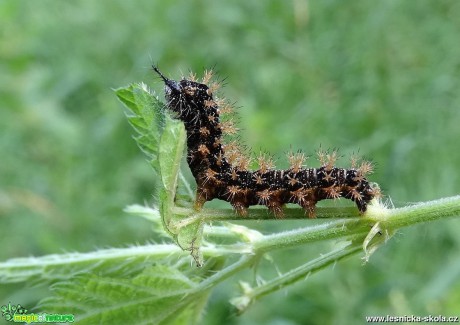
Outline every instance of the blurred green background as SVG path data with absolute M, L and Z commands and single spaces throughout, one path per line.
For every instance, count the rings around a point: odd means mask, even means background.
M 131 138 L 132 132 L 112 89 L 143 80 L 162 96 L 162 84 L 149 68 L 154 62 L 170 77 L 177 78 L 191 70 L 200 73 L 206 68 L 214 67 L 219 77 L 226 78 L 226 85 L 220 92 L 239 107 L 241 137 L 254 151 L 267 150 L 281 157 L 292 147 L 313 155 L 319 147 L 336 148 L 346 157 L 357 151 L 376 162 L 376 173 L 370 178 L 380 184 L 385 194 L 397 206 L 454 195 L 460 193 L 460 90 L 460 1 L 331 1 L 142 1 L 33 1 L 0 1 L 0 236 L 2 240 L 0 259 L 74 251 L 85 251 L 112 246 L 121 247 L 153 239 L 148 221 L 127 216 L 122 210 L 127 204 L 153 202 L 152 195 L 156 182 L 143 155 Z M 446 220 L 402 230 L 365 265 L 356 256 L 294 286 L 265 298 L 240 317 L 236 317 L 226 300 L 236 292 L 236 282 L 229 281 L 212 295 L 203 324 L 311 324 L 363 322 L 364 315 L 460 314 L 460 220 Z M 8 285 L 0 288 L 0 303 L 14 302 L 28 305 L 43 293 L 34 288 Z M 278 261 L 278 268 L 283 271 L 323 252 L 314 247 L 304 247 L 294 253 L 285 251 Z M 297 227 L 311 222 L 306 220 L 252 224 L 258 230 Z M 310 167 L 318 163 L 311 158 Z

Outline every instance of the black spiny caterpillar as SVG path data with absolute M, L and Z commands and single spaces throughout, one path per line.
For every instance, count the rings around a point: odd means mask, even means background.
M 337 156 L 335 151 L 330 153 L 321 151 L 318 154 L 322 166 L 318 168 L 303 168 L 305 156 L 300 152 L 289 155 L 290 169 L 276 170 L 270 161 L 259 159 L 259 170 L 248 170 L 249 160 L 241 155 L 235 144 L 223 144 L 222 139 L 223 133 L 236 133 L 233 124 L 220 121 L 220 114 L 230 108 L 223 101 L 214 97 L 213 93 L 217 88 L 216 84 L 207 85 L 211 77 L 211 72 L 207 71 L 201 83 L 192 75 L 189 80 L 185 79 L 178 81 L 168 79 L 154 65 L 153 70 L 158 73 L 165 83 L 165 95 L 168 107 L 185 125 L 187 136 L 187 162 L 197 183 L 196 207 L 201 208 L 204 203 L 215 198 L 230 202 L 239 215 L 246 216 L 248 207 L 254 205 L 264 205 L 279 218 L 283 215 L 283 206 L 288 203 L 298 204 L 306 210 L 310 218 L 315 217 L 315 206 L 318 201 L 343 197 L 354 201 L 361 213 L 366 211 L 368 203 L 380 193 L 378 187 L 369 183 L 365 176 L 372 171 L 372 165 L 368 162 L 364 162 L 358 167 L 355 162 L 350 169 L 339 168 L 334 166 Z

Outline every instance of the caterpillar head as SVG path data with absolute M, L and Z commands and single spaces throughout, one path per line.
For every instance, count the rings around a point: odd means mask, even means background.
M 196 114 L 205 113 L 203 110 L 207 107 L 208 103 L 213 101 L 212 94 L 208 86 L 204 84 L 184 79 L 177 81 L 172 80 L 167 78 L 159 71 L 157 67 L 153 66 L 154 71 L 161 77 L 165 85 L 165 96 L 168 108 L 179 114 L 179 118 L 183 119 L 187 116 L 186 120 L 190 119 L 190 114 Z

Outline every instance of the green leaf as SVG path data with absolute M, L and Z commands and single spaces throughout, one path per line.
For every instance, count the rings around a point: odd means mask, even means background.
M 204 223 L 198 221 L 185 227 L 178 228 L 173 225 L 180 221 L 183 217 L 174 214 L 175 199 L 180 168 L 180 164 L 185 146 L 186 135 L 183 123 L 170 118 L 166 118 L 165 128 L 160 140 L 159 159 L 163 188 L 160 194 L 160 212 L 164 226 L 169 232 L 181 248 L 189 251 L 196 261 L 197 265 L 202 265 L 202 256 L 199 249 L 201 245 Z
M 128 277 L 137 274 L 152 263 L 162 261 L 166 262 L 168 257 L 173 256 L 180 256 L 184 254 L 176 245 L 170 244 L 155 245 L 135 246 L 127 248 L 112 248 L 86 253 L 77 253 L 57 254 L 38 257 L 15 258 L 0 263 L 0 283 L 31 282 L 54 282 L 69 279 L 77 275 L 82 274 L 94 273 L 102 276 L 119 277 Z
M 129 122 L 139 135 L 134 137 L 138 145 L 141 149 L 149 158 L 150 163 L 157 173 L 161 174 L 158 162 L 159 148 L 160 139 L 163 132 L 165 121 L 165 111 L 164 106 L 152 92 L 148 88 L 144 83 L 132 84 L 126 87 L 116 89 L 115 92 L 118 98 L 125 106 L 129 110 L 126 114 Z
M 94 275 L 82 275 L 69 282 L 62 282 L 55 285 L 51 288 L 55 296 L 42 300 L 37 308 L 48 313 L 55 313 L 74 314 L 76 322 L 80 324 L 185 324 L 194 323 L 200 317 L 203 306 L 203 301 L 207 300 L 209 290 L 204 290 L 198 287 L 198 283 L 192 280 L 184 273 L 173 267 L 165 265 L 155 265 L 146 269 L 138 275 L 129 279 L 105 277 Z M 204 269 L 201 273 L 210 271 Z
M 201 252 L 200 247 L 202 243 L 204 224 L 203 222 L 196 222 L 181 228 L 177 236 L 177 242 L 180 247 L 185 250 L 190 251 L 191 256 L 193 257 L 197 265 L 198 266 L 202 266 L 203 262 L 203 257 Z
M 168 118 L 166 120 L 165 129 L 160 138 L 159 155 L 159 161 L 162 179 L 162 183 L 165 190 L 168 191 L 169 199 L 173 201 L 177 186 L 177 182 L 180 169 L 180 164 L 184 150 L 186 137 L 185 128 L 182 122 Z
M 169 117 L 165 112 L 164 106 L 148 89 L 144 84 L 134 84 L 127 87 L 115 90 L 119 99 L 129 110 L 127 116 L 130 123 L 138 134 L 135 139 L 139 147 L 150 158 L 150 163 L 161 179 L 162 187 L 159 192 L 159 207 L 164 227 L 182 249 L 190 251 L 198 265 L 202 265 L 202 258 L 200 248 L 204 223 L 199 221 L 183 227 L 174 227 L 184 217 L 173 214 L 178 184 L 182 157 L 185 147 L 186 135 L 183 123 Z M 181 177 L 182 187 L 190 194 L 191 190 L 185 178 Z

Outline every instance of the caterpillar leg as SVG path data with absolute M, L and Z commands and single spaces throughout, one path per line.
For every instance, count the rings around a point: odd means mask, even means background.
M 284 214 L 283 205 L 278 202 L 272 202 L 267 205 L 269 211 L 273 213 L 277 219 L 281 219 L 284 218 Z
M 316 218 L 316 201 L 313 201 L 309 200 L 307 201 L 306 201 L 301 205 L 304 209 L 309 219 L 313 219 Z
M 194 209 L 198 211 L 201 210 L 205 202 L 209 200 L 211 195 L 209 189 L 199 186 L 198 186 L 197 190 L 196 199 L 194 205 Z
M 366 212 L 368 203 L 362 200 L 356 200 L 355 202 L 357 206 L 359 211 L 360 211 L 360 214 L 364 214 Z
M 239 216 L 246 217 L 248 214 L 248 206 L 245 205 L 239 202 L 233 202 L 232 205 L 236 212 Z

